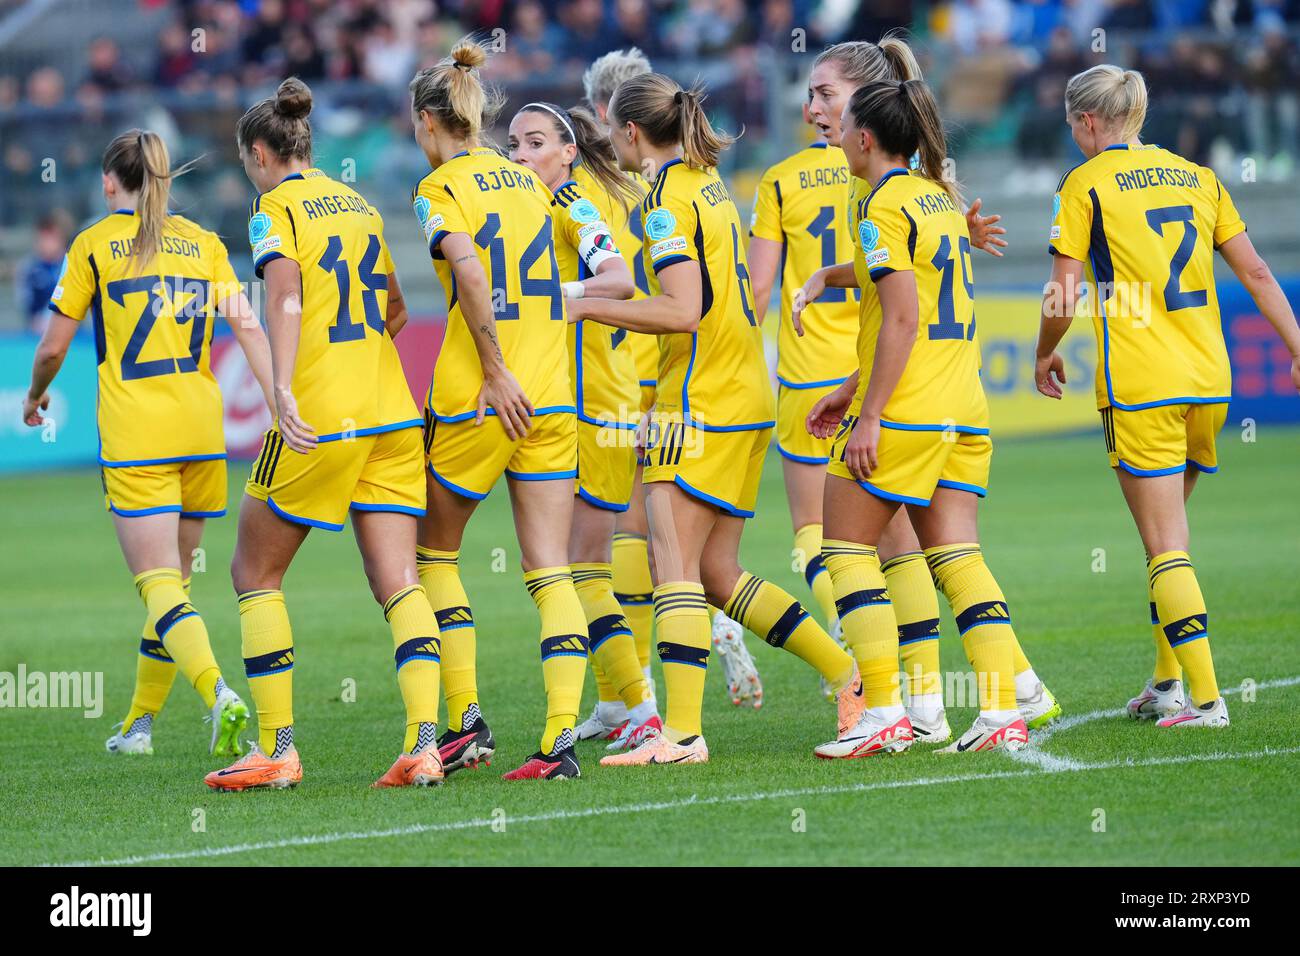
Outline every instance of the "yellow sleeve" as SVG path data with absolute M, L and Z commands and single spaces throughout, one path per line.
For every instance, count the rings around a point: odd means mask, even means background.
M 243 290 L 239 280 L 229 261 L 228 249 L 220 238 L 214 235 L 212 253 L 213 258 L 212 279 L 213 285 L 211 299 L 215 304 L 237 295 Z
M 573 217 L 571 213 L 572 207 L 563 207 L 553 198 L 550 207 L 553 224 L 554 241 L 558 245 L 562 244 L 576 250 L 579 243 L 579 231 L 580 225 Z
M 299 261 L 294 232 L 283 204 L 270 194 L 265 194 L 254 201 L 249 222 L 249 238 L 254 264 L 254 271 L 258 278 L 262 278 L 265 265 L 271 261 L 281 257 Z
M 450 187 L 435 182 L 432 177 L 426 177 L 419 185 L 413 198 L 414 210 L 423 230 L 431 256 L 435 258 L 441 258 L 440 244 L 449 234 L 456 233 L 472 234 L 466 217 Z
M 780 188 L 773 170 L 769 170 L 762 178 L 757 188 L 750 226 L 750 236 L 780 242 L 784 237 L 781 221 L 781 210 L 778 198 Z
M 64 259 L 60 274 L 50 300 L 49 307 L 76 321 L 82 320 L 96 292 L 94 273 L 90 265 L 88 243 L 82 234 L 75 239 Z
M 1090 247 L 1092 220 L 1092 205 L 1081 186 L 1070 181 L 1068 172 L 1053 198 L 1053 216 L 1049 234 L 1049 251 L 1055 255 L 1061 255 L 1081 261 L 1086 261 Z
M 860 222 L 858 228 L 858 239 L 871 280 L 877 281 L 896 271 L 912 271 L 914 267 L 911 256 L 909 238 L 912 226 L 900 207 L 882 204 L 871 204 L 867 217 Z
M 656 274 L 668 266 L 684 261 L 698 261 L 698 252 L 688 238 L 694 235 L 697 226 L 696 213 L 692 205 L 674 196 L 664 195 L 660 205 L 645 214 L 643 223 L 644 245 Z
M 1217 248 L 1228 240 L 1246 230 L 1246 226 L 1227 190 L 1216 177 L 1215 182 L 1218 192 L 1218 198 L 1213 238 L 1214 247 Z

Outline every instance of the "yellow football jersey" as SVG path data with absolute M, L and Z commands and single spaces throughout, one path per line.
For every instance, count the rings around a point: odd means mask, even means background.
M 778 337 L 778 380 L 788 388 L 814 388 L 841 384 L 854 369 L 853 344 L 858 328 L 858 289 L 828 288 L 804 313 L 805 336 L 797 336 L 790 320 L 795 292 L 820 268 L 852 259 L 852 233 L 846 228 L 843 213 L 849 199 L 851 179 L 842 150 L 818 141 L 770 168 L 762 178 L 757 190 L 749 235 L 782 243 L 780 323 Z
M 301 273 L 303 300 L 300 336 L 291 387 L 302 419 L 315 428 L 320 442 L 376 433 L 421 424 L 395 347 L 387 331 L 388 275 L 394 272 L 379 213 L 350 187 L 333 179 L 315 167 L 289 176 L 253 201 L 248 232 L 257 275 L 261 278 L 266 264 L 281 257 L 296 261 Z
M 636 289 L 633 296 L 633 300 L 647 297 L 650 293 L 650 284 L 642 248 L 644 233 L 642 227 L 642 211 L 640 203 L 630 203 L 624 212 L 620 198 L 608 193 L 582 164 L 573 167 L 572 178 L 592 200 L 606 217 L 605 221 L 611 226 L 613 239 L 632 272 Z M 625 345 L 633 356 L 640 386 L 653 386 L 657 377 L 658 345 L 656 336 L 644 333 L 626 332 Z M 628 173 L 630 177 L 643 197 L 649 186 L 639 174 Z
M 482 384 L 481 364 L 458 301 L 453 274 L 439 247 L 449 233 L 469 234 L 490 282 L 499 342 L 505 361 L 539 414 L 575 411 L 570 390 L 566 321 L 550 206 L 551 192 L 531 170 L 512 163 L 491 149 L 482 147 L 458 154 L 421 180 L 412 199 L 449 304 L 447 328 L 428 395 L 427 407 L 439 421 L 460 421 L 474 417 Z
M 91 310 L 97 358 L 97 417 L 100 463 L 106 466 L 138 466 L 177 461 L 225 458 L 220 390 L 210 367 L 210 349 L 217 303 L 241 291 L 221 239 L 179 215 L 168 217 L 159 251 L 145 271 L 130 257 L 141 219 L 130 209 L 115 211 L 82 231 L 72 243 L 50 301 L 51 308 L 79 322 Z
M 979 378 L 980 356 L 975 330 L 974 289 L 969 233 L 965 216 L 940 185 L 900 167 L 885 174 L 870 193 L 861 194 L 865 183 L 855 185 L 852 212 L 855 229 L 854 267 L 862 290 L 861 317 L 857 347 L 861 376 L 856 399 L 861 402 L 869 382 L 883 314 L 875 282 L 896 271 L 914 271 L 920 309 L 917 337 L 901 379 L 884 408 L 881 425 L 909 430 L 949 430 L 972 434 L 988 434 L 988 404 Z
M 1057 189 L 1049 238 L 1051 252 L 1085 262 L 1092 282 L 1087 296 L 1102 307 L 1092 307 L 1098 343 L 1096 389 L 1098 405 L 1130 410 L 1169 404 L 1229 402 L 1231 394 L 1230 366 L 1222 331 L 1213 271 L 1214 249 L 1246 229 L 1229 195 L 1213 172 L 1158 146 L 1131 147 L 1119 143 L 1066 173 Z
M 627 342 L 628 332 L 594 321 L 584 321 L 568 325 L 569 365 L 573 397 L 579 420 L 590 424 L 634 429 L 639 418 L 640 391 L 634 359 Z M 623 256 L 613 239 L 608 216 L 621 215 L 626 222 L 626 214 L 614 199 L 598 189 L 603 198 L 612 199 L 614 208 L 601 210 L 592 198 L 596 193 L 571 180 L 556 190 L 552 203 L 557 261 L 562 282 L 584 280 L 593 274 L 580 251 L 585 247 Z
M 662 166 L 643 204 L 644 254 L 653 274 L 678 262 L 693 261 L 700 265 L 702 289 L 701 321 L 696 332 L 659 335 L 660 354 L 656 406 L 660 415 L 682 414 L 683 420 L 707 431 L 769 428 L 774 426 L 774 399 L 764 353 L 761 331 L 756 321 L 739 217 L 733 202 L 716 171 L 691 168 L 678 158 Z

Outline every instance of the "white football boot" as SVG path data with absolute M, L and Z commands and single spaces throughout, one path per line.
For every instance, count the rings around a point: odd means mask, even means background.
M 1129 718 L 1137 720 L 1153 720 L 1177 714 L 1185 706 L 1185 697 L 1181 680 L 1174 679 L 1163 681 L 1164 689 L 1153 683 L 1153 679 L 1148 679 L 1141 693 L 1127 702 L 1126 709 Z
M 620 700 L 607 702 L 598 701 L 587 719 L 575 728 L 575 735 L 578 741 L 593 739 L 615 740 L 628 724 L 628 715 L 626 705 Z
M 916 743 L 932 745 L 945 743 L 951 739 L 953 733 L 944 710 L 929 713 L 908 709 L 908 716 Z
M 1002 722 L 989 719 L 984 714 L 980 714 L 970 728 L 953 743 L 937 752 L 942 753 L 956 753 L 999 750 L 1015 751 L 1022 749 L 1028 741 L 1028 728 L 1022 715 L 1014 712 L 1014 716 Z
M 723 663 L 728 695 L 734 705 L 739 706 L 749 702 L 756 709 L 762 706 L 763 689 L 756 667 L 744 641 L 744 627 L 720 610 L 715 614 L 712 625 L 712 642 Z
M 1228 713 L 1224 699 L 1220 696 L 1215 702 L 1204 707 L 1195 706 L 1189 699 L 1178 713 L 1157 720 L 1157 726 L 1162 728 L 1225 727 L 1230 725 Z
M 1028 729 L 1040 729 L 1062 715 L 1062 708 L 1055 698 L 1042 682 L 1038 681 L 1031 692 L 1024 697 L 1017 693 L 1016 705 Z
M 114 726 L 115 734 L 105 742 L 107 752 L 111 754 L 153 755 L 151 736 L 152 715 L 146 714 L 132 722 L 132 727 L 124 732 L 122 721 Z
M 835 740 L 818 746 L 813 750 L 816 756 L 823 759 L 855 759 L 883 753 L 901 753 L 910 747 L 914 739 L 913 728 L 903 708 L 891 708 L 865 709 L 854 726 L 845 731 Z

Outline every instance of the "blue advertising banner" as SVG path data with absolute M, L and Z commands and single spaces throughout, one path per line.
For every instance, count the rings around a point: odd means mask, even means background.
M 36 471 L 68 466 L 92 464 L 97 460 L 98 438 L 96 419 L 96 361 L 93 343 L 84 335 L 79 335 L 73 343 L 60 373 L 50 391 L 51 401 L 45 426 L 30 428 L 21 421 L 22 402 L 29 385 L 33 358 L 38 339 L 34 335 L 0 335 L 0 472 Z

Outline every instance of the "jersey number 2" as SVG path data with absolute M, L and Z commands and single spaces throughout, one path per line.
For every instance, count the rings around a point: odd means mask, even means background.
M 1193 207 L 1188 204 L 1151 209 L 1146 212 L 1146 219 L 1151 229 L 1159 235 L 1164 236 L 1164 224 L 1179 222 L 1184 224 L 1183 236 L 1171 259 L 1169 277 L 1164 290 L 1166 311 L 1170 313 L 1187 308 L 1207 305 L 1207 290 L 1181 291 L 1181 276 L 1194 250 L 1198 233 L 1193 220 Z

